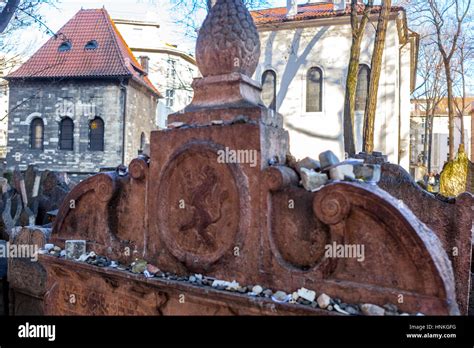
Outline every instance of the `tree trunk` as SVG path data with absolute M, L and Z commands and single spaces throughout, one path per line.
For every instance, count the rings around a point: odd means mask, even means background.
M 430 109 L 431 104 L 428 98 L 426 103 L 425 118 L 425 126 L 424 133 L 423 154 L 423 165 L 427 166 L 428 154 L 428 144 L 429 128 L 429 124 L 431 108 Z
M 464 119 L 464 112 L 466 108 L 466 82 L 465 78 L 464 61 L 464 53 L 462 50 L 461 55 L 460 63 L 461 67 L 461 80 L 462 86 L 461 107 L 460 115 L 461 133 L 460 131 L 461 139 L 461 143 L 464 148 L 465 144 L 465 140 Z
M 20 0 L 8 0 L 7 4 L 5 6 L 0 14 L 0 33 L 3 33 L 7 27 L 10 21 L 17 9 L 20 3 Z
M 358 38 L 353 38 L 352 42 L 350 59 L 347 78 L 346 81 L 345 102 L 344 107 L 344 144 L 345 152 L 352 156 L 356 152 L 355 145 L 355 131 L 354 127 L 355 119 L 355 104 L 359 65 L 361 38 L 361 34 Z
M 450 63 L 448 60 L 444 59 L 444 63 L 446 79 L 447 88 L 448 108 L 448 126 L 449 148 L 449 159 L 454 161 L 454 153 L 455 155 L 454 146 L 454 119 L 453 96 L 453 83 L 451 74 Z
M 466 146 L 465 145 L 465 140 L 464 123 L 464 119 L 463 112 L 464 114 L 464 109 L 463 109 L 460 114 L 460 125 L 461 129 L 460 134 L 461 138 L 460 145 Z
M 428 166 L 428 173 L 432 172 L 431 171 L 432 151 L 433 130 L 434 116 L 434 110 L 433 108 L 433 113 L 430 115 L 428 120 L 426 121 L 429 122 L 429 140 L 428 138 L 425 142 L 429 143 L 428 144 L 428 163 L 427 168 Z
M 351 26 L 352 40 L 348 70 L 346 81 L 345 99 L 344 106 L 344 119 L 343 123 L 344 133 L 344 144 L 345 152 L 350 155 L 354 155 L 356 151 L 355 146 L 355 105 L 359 68 L 361 44 L 365 31 L 366 26 L 369 19 L 370 12 L 373 5 L 373 0 L 369 0 L 365 8 L 360 23 L 358 19 L 358 4 L 356 0 L 352 0 L 351 7 Z
M 383 0 L 382 10 L 379 16 L 377 27 L 374 48 L 371 63 L 371 72 L 368 99 L 365 112 L 364 137 L 364 151 L 367 153 L 372 153 L 374 148 L 374 132 L 375 118 L 377 103 L 379 83 L 382 65 L 383 52 L 384 50 L 386 36 L 386 32 L 391 6 L 391 0 Z

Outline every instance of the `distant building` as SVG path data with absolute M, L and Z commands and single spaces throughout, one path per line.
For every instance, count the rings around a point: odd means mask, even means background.
M 425 171 L 422 167 L 424 155 L 428 159 L 428 153 L 424 153 L 425 141 L 429 147 L 429 134 L 425 138 L 426 115 L 425 111 L 427 102 L 423 99 L 412 100 L 410 140 L 410 172 L 416 179 L 420 179 L 424 175 Z M 440 102 L 436 109 L 433 121 L 433 134 L 431 150 L 431 171 L 440 173 L 444 165 L 449 159 L 449 137 L 447 97 Z M 465 140 L 465 152 L 472 161 L 472 138 L 474 134 L 474 123 L 472 123 L 472 113 L 474 110 L 474 97 L 468 97 L 465 102 L 466 107 L 463 113 L 463 117 Z M 461 119 L 458 115 L 457 109 L 455 109 L 454 147 L 455 151 L 457 151 L 461 142 Z M 456 102 L 461 108 L 461 100 L 457 97 Z
M 157 117 L 157 125 L 161 128 L 165 128 L 168 115 L 182 109 L 189 104 L 193 96 L 193 91 L 191 85 L 193 78 L 198 76 L 199 72 L 194 57 L 187 53 L 179 50 L 177 46 L 162 41 L 160 27 L 159 23 L 121 19 L 113 19 L 116 25 L 135 56 L 141 63 L 148 75 L 150 79 L 160 92 L 164 98 L 159 101 Z
M 289 0 L 287 7 L 258 10 L 251 12 L 258 29 L 261 41 L 261 55 L 255 78 L 263 84 L 263 102 L 283 115 L 285 128 L 289 130 L 291 151 L 298 159 L 309 155 L 316 157 L 321 151 L 332 150 L 340 157 L 344 156 L 343 118 L 346 80 L 352 39 L 349 2 L 343 0 L 325 1 L 311 0 L 304 4 L 297 5 L 297 1 Z M 375 150 L 384 152 L 392 163 L 397 163 L 408 169 L 409 163 L 410 97 L 415 84 L 418 43 L 418 36 L 409 30 L 404 8 L 392 6 L 387 30 L 378 95 L 375 128 Z M 376 23 L 381 7 L 376 5 L 371 14 L 372 24 L 368 24 L 362 41 L 355 116 L 356 150 L 361 152 L 364 115 L 370 76 L 372 49 L 374 44 Z
M 115 167 L 121 163 L 128 164 L 139 152 L 149 140 L 150 131 L 155 128 L 155 117 L 159 93 L 150 81 L 144 69 L 135 58 L 113 23 L 105 9 L 81 10 L 60 29 L 56 37 L 52 37 L 28 60 L 15 71 L 6 77 L 9 82 L 9 104 L 7 164 L 10 169 L 18 165 L 23 169 L 29 164 L 35 164 L 40 168 L 82 175 L 96 172 L 105 167 Z

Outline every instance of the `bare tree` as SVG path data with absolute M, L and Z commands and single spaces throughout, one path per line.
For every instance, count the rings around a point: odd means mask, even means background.
M 361 46 L 362 41 L 369 18 L 370 13 L 373 7 L 373 0 L 368 0 L 361 14 L 361 7 L 358 0 L 351 0 L 351 23 L 352 39 L 348 72 L 346 80 L 346 85 L 344 111 L 344 142 L 345 152 L 351 155 L 355 154 L 355 132 L 354 128 L 355 116 L 355 103 L 359 69 Z
M 371 69 L 369 89 L 367 104 L 366 105 L 365 116 L 363 148 L 365 152 L 372 153 L 374 146 L 374 132 L 375 118 L 378 94 L 379 83 L 382 66 L 383 53 L 385 45 L 386 33 L 391 7 L 391 0 L 382 0 L 382 6 L 377 25 L 375 40 L 371 63 Z
M 0 34 L 4 35 L 19 28 L 22 28 L 30 25 L 35 22 L 41 24 L 42 24 L 42 17 L 39 12 L 39 9 L 44 5 L 54 5 L 58 0 L 5 0 L 0 2 Z
M 467 94 L 466 81 L 469 70 L 466 68 L 470 63 L 473 57 L 473 53 L 474 47 L 468 45 L 467 35 L 461 34 L 459 41 L 458 48 L 455 56 L 455 60 L 453 68 L 454 80 L 453 82 L 455 91 L 458 97 L 454 98 L 454 104 L 457 114 L 460 119 L 460 136 L 461 140 L 460 144 L 464 147 L 466 146 L 465 139 L 464 119 L 464 115 L 468 108 L 467 101 Z
M 174 12 L 175 16 L 174 21 L 186 27 L 186 34 L 195 38 L 197 30 L 201 24 L 206 14 L 218 0 L 170 0 L 171 4 L 174 5 Z M 248 8 L 253 9 L 270 6 L 269 0 L 241 0 L 246 4 Z
M 431 146 L 432 142 L 434 117 L 437 109 L 440 103 L 446 95 L 446 87 L 444 73 L 443 61 L 440 53 L 436 46 L 429 39 L 429 33 L 420 32 L 421 36 L 418 65 L 418 69 L 417 73 L 419 77 L 420 84 L 413 93 L 413 95 L 424 114 L 425 122 L 423 150 L 423 164 L 428 167 L 429 172 L 431 169 Z
M 442 56 L 446 79 L 447 96 L 448 100 L 449 138 L 449 158 L 453 161 L 455 152 L 454 147 L 454 118 L 455 114 L 454 105 L 453 82 L 452 61 L 458 47 L 458 41 L 462 31 L 463 25 L 470 9 L 471 4 L 471 0 L 423 0 L 421 10 L 423 22 L 428 22 L 433 26 L 435 34 L 432 39 L 436 44 Z
M 7 0 L 0 4 L 0 90 L 0 94 L 5 94 L 7 91 L 7 81 L 2 78 L 22 62 L 21 56 L 29 56 L 30 47 L 23 42 L 19 43 L 18 30 L 29 28 L 34 24 L 52 36 L 56 34 L 44 23 L 39 11 L 43 5 L 55 5 L 56 0 L 40 0 L 36 1 L 28 0 L 13 1 Z M 0 122 L 4 121 L 8 115 L 8 113 L 4 115 L 0 115 Z

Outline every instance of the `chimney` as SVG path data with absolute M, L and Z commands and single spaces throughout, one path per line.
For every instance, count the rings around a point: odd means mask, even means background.
M 148 74 L 149 70 L 149 57 L 147 56 L 139 56 L 139 61 L 141 66 L 144 71 Z
M 292 17 L 298 14 L 298 7 L 297 0 L 287 0 L 287 12 L 286 16 L 288 17 Z

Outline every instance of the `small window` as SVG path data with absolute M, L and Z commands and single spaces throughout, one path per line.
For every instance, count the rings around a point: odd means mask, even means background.
M 367 65 L 363 64 L 359 66 L 357 85 L 356 92 L 355 111 L 365 111 L 368 95 L 370 79 L 370 69 Z
M 176 60 L 170 59 L 168 59 L 167 63 L 166 78 L 170 78 L 174 80 L 176 76 Z
M 146 143 L 146 137 L 144 132 L 142 132 L 140 136 L 140 147 L 138 152 L 139 154 L 143 153 Z
M 90 122 L 89 127 L 89 149 L 92 151 L 104 151 L 104 123 L 102 119 L 98 117 L 96 117 Z
M 30 127 L 30 145 L 32 149 L 41 150 L 43 150 L 44 132 L 44 124 L 41 118 L 36 118 L 32 120 Z
M 322 112 L 322 87 L 323 77 L 322 70 L 316 67 L 312 67 L 314 68 L 309 69 L 307 75 L 307 79 L 306 84 L 307 82 L 306 103 L 306 112 Z
M 95 40 L 91 40 L 86 43 L 85 48 L 87 50 L 93 50 L 97 48 L 98 46 L 98 42 Z
M 266 70 L 262 76 L 262 100 L 265 106 L 273 110 L 276 110 L 276 73 L 271 70 Z
M 67 150 L 72 151 L 73 149 L 73 143 L 74 125 L 73 120 L 68 117 L 65 118 L 60 121 L 60 135 L 59 148 L 62 150 Z
M 167 89 L 166 92 L 166 106 L 170 108 L 172 108 L 174 105 L 174 101 L 175 91 L 172 89 Z
M 71 42 L 68 40 L 69 41 L 65 41 L 59 45 L 58 50 L 60 52 L 65 52 L 71 50 L 72 46 Z

